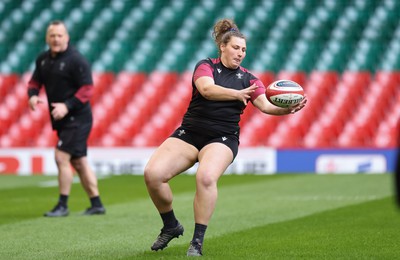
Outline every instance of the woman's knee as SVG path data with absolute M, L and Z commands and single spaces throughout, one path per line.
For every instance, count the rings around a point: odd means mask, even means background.
M 144 170 L 144 178 L 145 182 L 148 187 L 158 186 L 163 183 L 165 183 L 169 181 L 169 179 L 167 175 L 168 174 L 166 170 L 156 166 L 157 165 L 146 165 L 145 169 Z
M 161 182 L 161 180 L 159 176 L 158 172 L 155 167 L 154 167 L 150 165 L 146 165 L 145 169 L 144 170 L 144 179 L 147 186 L 151 186 L 157 183 Z
M 199 173 L 199 171 L 196 175 L 196 179 L 197 185 L 205 188 L 214 187 L 217 185 L 217 181 L 219 180 L 210 174 L 204 173 Z

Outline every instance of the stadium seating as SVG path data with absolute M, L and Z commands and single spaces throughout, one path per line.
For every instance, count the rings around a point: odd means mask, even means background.
M 37 53 L 45 49 L 43 28 L 53 19 L 63 19 L 69 28 L 71 42 L 91 61 L 95 88 L 91 101 L 95 120 L 89 141 L 90 146 L 157 146 L 178 126 L 190 100 L 191 90 L 191 74 L 197 60 L 218 55 L 211 37 L 212 27 L 216 20 L 223 17 L 233 18 L 247 37 L 248 51 L 242 66 L 250 69 L 266 86 L 274 80 L 283 78 L 295 80 L 303 86 L 308 98 L 307 107 L 297 114 L 280 117 L 263 114 L 249 103 L 241 118 L 241 146 L 306 147 L 393 147 L 397 145 L 400 113 L 400 2 L 395 0 L 319 1 L 280 1 L 260 0 L 238 1 L 215 1 L 211 0 L 193 1 L 180 0 L 104 1 L 85 0 L 35 1 L 1 1 L 0 6 L 0 147 L 33 146 L 54 146 L 57 139 L 49 124 L 48 108 L 45 104 L 32 113 L 27 106 L 26 83 L 30 76 Z

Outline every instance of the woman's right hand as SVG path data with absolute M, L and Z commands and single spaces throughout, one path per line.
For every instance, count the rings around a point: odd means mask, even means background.
M 249 87 L 238 91 L 238 95 L 237 98 L 238 100 L 243 102 L 246 106 L 247 105 L 247 101 L 251 98 L 251 96 L 259 86 L 258 86 L 255 84 L 254 84 Z

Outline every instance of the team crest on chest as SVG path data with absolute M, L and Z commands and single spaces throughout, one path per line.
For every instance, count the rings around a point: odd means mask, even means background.
M 222 70 L 219 68 L 217 68 L 218 73 L 221 73 Z
M 186 134 L 185 130 L 179 130 L 178 136 L 182 136 L 182 135 Z
M 242 73 L 237 73 L 236 75 L 238 79 L 242 79 L 243 75 Z
M 65 66 L 65 62 L 61 62 L 59 68 L 61 72 L 63 70 Z

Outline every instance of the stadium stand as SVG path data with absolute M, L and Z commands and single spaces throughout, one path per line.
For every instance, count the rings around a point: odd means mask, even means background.
M 309 100 L 306 108 L 294 116 L 275 117 L 262 114 L 249 103 L 241 121 L 241 146 L 304 147 L 371 147 L 386 148 L 395 146 L 399 130 L 400 106 L 400 2 L 395 0 L 352 0 L 346 1 L 324 0 L 319 1 L 307 0 L 274 1 L 270 0 L 225 0 L 221 1 L 151 0 L 132 1 L 120 0 L 52 0 L 2 0 L 0 4 L 0 147 L 54 146 L 56 139 L 49 125 L 47 105 L 32 113 L 27 106 L 26 83 L 30 76 L 37 53 L 45 49 L 43 28 L 53 19 L 64 20 L 70 30 L 71 41 L 92 63 L 95 91 L 91 101 L 95 120 L 89 142 L 90 146 L 158 146 L 180 122 L 191 96 L 191 72 L 197 60 L 218 55 L 211 38 L 212 24 L 221 17 L 233 17 L 248 39 L 248 53 L 243 65 L 252 71 L 267 85 L 277 79 L 287 78 L 299 82 L 304 88 Z

